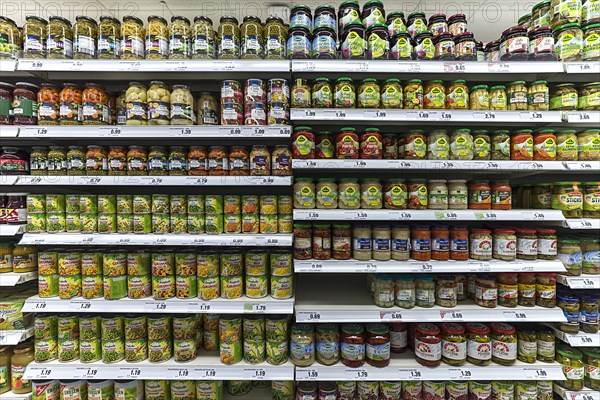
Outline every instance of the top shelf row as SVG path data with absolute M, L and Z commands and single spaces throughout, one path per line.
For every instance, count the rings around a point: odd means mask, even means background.
M 0 60 L 0 70 L 5 78 L 45 74 L 50 78 L 61 79 L 61 73 L 82 72 L 94 73 L 95 78 L 116 80 L 124 78 L 130 78 L 132 73 L 191 73 L 198 72 L 218 74 L 253 73 L 251 74 L 296 73 L 306 74 L 321 73 L 370 74 L 412 74 L 416 73 L 439 74 L 504 74 L 508 75 L 523 74 L 531 74 L 542 76 L 557 74 L 600 74 L 600 61 L 582 62 L 545 62 L 541 61 L 503 62 L 498 63 L 469 61 L 438 61 L 350 60 L 167 60 L 163 61 L 107 60 L 65 60 L 43 59 L 17 59 L 13 60 Z

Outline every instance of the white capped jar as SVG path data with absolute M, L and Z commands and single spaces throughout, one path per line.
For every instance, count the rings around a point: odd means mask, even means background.
M 428 209 L 434 209 L 443 210 L 448 209 L 448 199 L 449 191 L 448 187 L 446 183 L 447 181 L 443 179 L 428 180 Z
M 448 180 L 448 209 L 468 209 L 468 188 L 466 184 L 466 180 Z
M 391 227 L 384 225 L 378 225 L 373 227 L 372 232 L 372 255 L 373 259 L 382 261 L 386 261 L 391 259 Z

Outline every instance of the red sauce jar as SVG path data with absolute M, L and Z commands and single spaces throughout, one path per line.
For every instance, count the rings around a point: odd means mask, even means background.
M 449 259 L 450 241 L 449 230 L 448 226 L 439 225 L 433 227 L 431 231 L 432 238 L 431 239 L 432 242 L 431 259 L 441 261 L 445 261 Z
M 488 180 L 478 180 L 473 182 L 468 185 L 468 209 L 491 209 L 491 188 Z
M 416 226 L 411 231 L 411 243 L 410 258 L 420 261 L 429 261 L 431 258 L 431 232 L 428 226 Z
M 0 82 L 0 125 L 12 125 L 13 123 L 12 112 L 11 112 L 13 97 L 13 91 L 15 86 L 9 83 L 4 82 Z
M 510 210 L 512 207 L 512 189 L 508 182 L 509 181 L 498 181 L 492 183 L 491 188 L 492 192 L 492 196 L 491 209 L 502 210 Z
M 515 132 L 511 137 L 511 160 L 532 160 L 533 156 L 534 142 L 532 130 L 526 129 L 522 129 Z
M 294 128 L 293 139 L 293 158 L 300 159 L 315 159 L 315 137 L 311 127 L 305 126 L 299 126 Z
M 336 140 L 336 153 L 338 159 L 357 159 L 359 156 L 359 138 L 356 132 L 356 129 L 351 127 L 346 127 L 341 129 L 340 133 L 338 133 Z
M 468 260 L 469 256 L 469 239 L 468 241 L 469 233 L 467 227 L 458 226 L 454 226 L 450 231 L 450 259 L 464 261 Z
M 368 364 L 377 367 L 384 367 L 390 364 L 390 346 L 391 348 L 389 328 L 386 325 L 379 323 L 368 324 L 366 328 L 366 360 Z
M 430 367 L 438 367 L 441 363 L 441 342 L 442 340 L 440 330 L 437 326 L 430 323 L 420 323 L 416 326 L 415 333 L 415 353 L 416 361 L 425 366 Z
M 533 137 L 533 160 L 542 160 L 549 161 L 556 160 L 557 156 L 557 147 L 556 143 L 557 139 L 553 129 L 545 129 L 537 132 Z
M 399 155 L 398 154 L 398 135 L 391 133 L 393 134 L 384 134 L 382 138 L 384 153 L 383 159 L 398 159 Z
M 382 137 L 380 133 L 378 128 L 367 128 L 360 138 L 360 158 L 365 159 L 382 159 L 383 154 L 382 150 L 383 146 L 382 141 Z
M 13 94 L 12 108 L 13 116 L 13 123 L 17 125 L 37 125 L 38 119 L 38 108 L 37 95 L 39 88 L 37 85 L 25 82 L 17 82 Z
M 554 52 L 555 42 L 551 28 L 544 26 L 528 31 L 529 45 L 528 49 L 529 51 L 529 59 L 537 61 L 556 61 L 557 57 L 555 51 Z
M 365 361 L 365 335 L 363 326 L 358 324 L 345 324 L 341 326 L 341 333 L 340 338 L 341 344 L 340 349 L 342 363 L 349 367 L 356 368 L 362 366 Z
M 396 323 L 391 323 L 387 324 L 390 332 L 390 345 L 392 353 L 403 353 L 407 350 L 408 342 L 408 338 L 407 325 L 401 321 Z
M 333 159 L 335 156 L 335 139 L 332 133 L 328 131 L 321 131 L 316 135 L 316 139 L 315 154 L 317 159 Z

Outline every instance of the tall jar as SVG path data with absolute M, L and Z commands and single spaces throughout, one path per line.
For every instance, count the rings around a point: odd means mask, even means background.
M 60 16 L 51 16 L 49 19 L 47 45 L 47 58 L 52 59 L 69 59 L 73 57 L 73 33 L 70 21 Z
M 121 59 L 143 59 L 145 55 L 145 40 L 146 36 L 142 20 L 133 16 L 125 16 L 123 19 L 123 23 L 121 26 Z
M 407 261 L 410 257 L 410 231 L 408 227 L 404 226 L 394 226 L 392 229 L 392 247 L 391 258 L 398 261 Z
M 265 47 L 265 59 L 277 59 L 282 60 L 286 58 L 286 42 L 287 31 L 282 19 L 276 16 L 272 16 L 267 19 L 264 29 Z
M 353 258 L 357 260 L 366 261 L 372 259 L 372 236 L 371 227 L 368 225 L 355 225 L 353 228 L 353 247 Z
M 37 95 L 38 105 L 38 125 L 59 125 L 59 92 L 55 85 L 50 83 L 42 83 L 41 88 Z
M 263 27 L 259 17 L 255 16 L 245 16 L 243 22 L 240 28 L 240 58 L 245 59 L 262 59 L 264 56 L 264 38 Z
M 26 21 L 21 30 L 21 39 L 23 46 L 23 58 L 34 59 L 41 59 L 46 58 L 47 38 L 47 29 L 48 22 L 43 18 L 35 16 L 27 16 L 25 19 Z
M 3 29 L 4 41 L 4 45 L 2 49 L 0 49 L 0 59 L 10 59 L 16 57 L 16 52 L 22 49 L 21 37 L 21 33 L 15 22 L 11 19 L 7 17 L 0 16 L 0 25 Z
M 352 249 L 351 228 L 351 224 L 334 224 L 332 231 L 332 255 L 333 259 L 340 260 L 347 260 L 351 258 L 352 254 L 351 247 Z
M 196 120 L 194 112 L 194 100 L 189 87 L 185 85 L 174 85 L 170 97 L 170 104 L 171 110 L 170 114 L 171 120 L 171 125 L 193 125 Z
M 435 325 L 428 323 L 418 323 L 415 329 L 414 344 L 416 362 L 427 367 L 436 367 L 441 364 L 442 354 L 442 339 L 440 329 Z
M 148 16 L 148 23 L 146 28 L 145 45 L 145 58 L 148 60 L 163 60 L 168 58 L 169 50 L 169 32 L 167 20 L 159 16 Z
M 556 307 L 556 273 L 536 273 L 536 305 L 547 308 L 552 308 Z
M 85 88 L 82 93 L 82 105 L 83 103 L 82 117 L 83 125 L 106 125 L 109 120 L 108 97 L 102 86 L 90 83 L 85 85 Z
M 500 273 L 497 275 L 498 287 L 498 305 L 512 308 L 517 307 L 518 303 L 518 273 Z
M 191 30 L 191 59 L 214 59 L 216 56 L 217 45 L 215 36 L 215 32 L 213 28 L 213 23 L 210 18 L 203 16 L 196 16 Z
M 217 59 L 235 59 L 239 58 L 240 52 L 240 37 L 241 35 L 238 20 L 232 16 L 224 16 L 220 18 L 220 23 L 217 32 L 218 35 L 217 40 Z
M 366 352 L 364 327 L 359 324 L 343 324 L 341 327 L 340 341 L 341 341 L 340 351 L 341 355 L 341 360 L 343 364 L 351 368 L 356 368 L 362 366 L 365 361 L 365 350 Z
M 467 334 L 467 361 L 474 365 L 481 366 L 489 365 L 492 357 L 492 345 L 490 335 L 490 330 L 488 326 L 480 323 L 469 323 L 465 326 Z
M 482 307 L 490 308 L 494 308 L 497 306 L 498 292 L 498 287 L 497 282 L 494 275 L 488 274 L 478 274 L 475 283 L 475 298 L 476 304 Z
M 77 16 L 75 24 L 73 26 L 73 35 L 74 39 L 73 46 L 73 59 L 95 59 L 97 55 L 96 51 L 97 47 L 98 27 L 96 21 L 89 17 L 83 16 Z
M 563 373 L 565 374 L 566 380 L 560 381 L 556 381 L 556 384 L 569 390 L 578 391 L 583 389 L 584 385 L 584 380 L 585 370 L 583 362 L 583 353 L 579 350 L 571 347 L 565 344 L 560 343 L 556 349 L 556 361 L 562 365 Z
M 99 59 L 118 59 L 121 55 L 121 24 L 118 19 L 111 16 L 100 16 L 98 31 L 98 42 L 97 53 Z
M 31 342 L 25 342 L 18 345 L 14 348 L 10 363 L 10 373 L 6 374 L 10 377 L 10 385 L 14 394 L 22 394 L 31 393 L 32 389 L 32 381 L 24 378 L 25 370 L 30 363 L 34 361 L 34 350 Z
M 295 324 L 291 326 L 290 345 L 289 344 L 290 351 L 290 359 L 293 364 L 300 367 L 306 367 L 312 365 L 315 360 L 315 348 L 313 327 L 308 324 Z
M 171 19 L 171 25 L 169 28 L 169 51 L 168 49 L 169 59 L 189 59 L 191 54 L 191 28 L 189 19 L 183 16 L 173 16 Z
M 386 325 L 378 323 L 366 325 L 366 339 L 365 337 L 366 347 L 365 351 L 366 355 L 366 360 L 369 365 L 376 367 L 385 367 L 389 365 L 390 359 L 390 334 L 389 329 Z
M 126 125 L 147 125 L 148 114 L 147 105 L 147 90 L 146 86 L 138 82 L 130 82 L 127 90 L 125 94 L 126 110 Z
M 419 275 L 416 279 L 415 284 L 416 306 L 426 308 L 432 308 L 435 304 L 435 283 L 432 275 Z
M 460 324 L 454 323 L 445 323 L 440 326 L 442 339 L 442 361 L 447 364 L 454 366 L 458 366 L 462 365 L 466 362 L 467 354 L 467 340 L 464 327 Z
M 504 323 L 492 323 L 490 326 L 490 336 L 492 340 L 492 361 L 501 365 L 512 365 L 516 362 L 517 356 L 517 337 L 515 328 L 511 325 Z
M 316 361 L 323 365 L 328 365 L 326 366 L 337 364 L 340 358 L 340 335 L 338 326 L 335 324 L 319 324 L 316 329 Z
M 416 303 L 416 289 L 414 279 L 412 276 L 399 275 L 396 279 L 395 284 L 395 305 L 402 308 L 409 309 L 415 307 Z M 391 352 L 394 352 L 393 348 Z
M 0 82 L 0 125 L 13 125 L 12 107 L 13 93 L 15 86 L 9 83 L 5 82 Z
M 16 125 L 37 125 L 38 121 L 38 93 L 39 87 L 35 84 L 24 82 L 17 82 L 12 94 L 13 99 L 12 106 L 13 123 Z
M 468 188 L 466 184 L 466 180 L 457 180 L 448 180 L 448 209 L 468 209 Z

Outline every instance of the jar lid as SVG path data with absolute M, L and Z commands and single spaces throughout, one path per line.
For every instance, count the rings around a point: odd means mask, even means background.
M 49 19 L 49 21 L 56 21 L 54 20 L 60 21 L 68 25 L 69 26 L 71 26 L 71 22 L 67 19 L 63 17 L 59 16 L 50 16 Z M 119 22 L 118 19 L 117 22 Z M 101 19 L 102 21 L 102 16 Z
M 564 129 L 557 132 L 560 134 L 576 134 L 577 132 L 576 130 L 572 129 Z
M 309 223 L 294 223 L 294 228 L 307 229 L 309 229 L 313 226 Z
M 345 127 L 340 129 L 342 130 L 340 131 L 355 131 L 357 130 L 353 127 Z
M 342 8 L 344 6 L 348 6 L 350 5 L 355 6 L 359 6 L 359 4 L 357 0 L 346 0 L 342 2 L 339 7 Z
M 420 12 L 416 11 L 418 12 L 413 12 L 408 15 L 408 19 L 419 17 L 425 18 L 425 14 L 424 12 Z
M 519 80 L 520 81 L 516 81 L 508 83 L 506 84 L 508 85 L 525 85 L 526 83 L 525 81 Z
M 416 330 L 424 334 L 431 335 L 437 335 L 441 334 L 439 329 L 436 325 L 429 323 L 420 323 L 416 325 Z
M 189 25 L 190 24 L 190 20 L 186 17 L 184 16 L 172 16 L 171 19 L 171 23 L 173 23 L 175 21 L 183 21 Z
M 336 82 L 353 82 L 353 79 L 349 77 L 341 77 L 337 79 Z
M 353 27 L 359 27 L 363 29 L 364 29 L 364 25 L 362 22 L 358 21 L 354 21 L 354 22 L 349 23 L 344 26 L 344 31 L 345 31 Z
M 516 131 L 515 130 L 514 134 L 525 133 L 531 134 L 534 132 L 530 129 L 520 129 Z
M 589 182 L 583 182 L 580 184 L 585 185 L 598 186 L 600 189 L 600 182 L 596 181 L 593 181 Z
M 440 13 L 439 14 L 435 14 L 430 16 L 429 21 L 430 24 L 433 21 L 431 20 L 443 18 L 445 21 L 446 17 L 446 14 Z
M 313 326 L 309 324 L 293 324 L 291 328 L 291 332 L 299 334 L 312 332 L 313 330 Z
M 569 303 L 579 303 L 580 301 L 579 297 L 573 296 L 569 294 L 565 293 L 558 293 L 557 295 L 558 299 L 564 302 Z
M 556 346 L 556 351 L 562 356 L 567 358 L 576 359 L 580 359 L 583 357 L 583 353 L 579 350 L 562 343 L 558 343 Z
M 397 83 L 401 82 L 400 79 L 396 78 L 391 78 L 384 81 L 386 83 Z
M 338 333 L 338 324 L 329 323 L 327 324 L 321 324 L 317 325 L 316 331 L 321 334 L 328 333 Z
M 470 183 L 489 183 L 489 180 L 475 180 Z
M 312 131 L 312 128 L 308 126 L 298 126 L 294 128 L 294 131 L 302 131 L 306 130 L 308 131 Z
M 32 20 L 40 22 L 44 24 L 45 25 L 47 25 L 47 21 L 44 18 L 36 16 L 27 16 L 25 17 L 26 21 Z
M 515 234 L 515 230 L 499 228 L 495 228 L 497 229 L 494 229 L 494 233 L 497 234 Z
M 79 15 L 81 16 L 76 16 L 76 21 L 77 21 L 81 20 L 86 21 L 92 24 L 97 25 L 97 23 L 93 18 L 86 16 L 85 16 Z M 165 23 L 166 25 L 166 21 L 164 21 Z
M 583 132 L 583 134 L 588 133 L 593 133 L 600 134 L 600 128 L 595 128 L 591 129 L 588 129 Z
M 403 281 L 414 281 L 414 277 L 410 275 L 403 274 L 396 276 L 396 280 Z
M 235 16 L 228 15 L 224 15 L 226 16 L 222 16 L 219 21 L 222 23 L 228 20 L 232 20 L 236 25 L 239 24 L 237 18 L 233 17 Z
M 465 84 L 466 82 L 466 81 L 462 79 L 457 79 L 459 80 L 455 80 L 451 81 L 451 85 L 453 83 L 461 83 Z
M 213 23 L 212 21 L 209 17 L 203 16 L 198 16 L 194 17 L 194 23 L 198 22 L 199 21 L 205 21 L 209 23 L 212 27 Z
M 448 181 L 444 179 L 431 179 L 427 181 L 429 182 L 427 183 L 444 183 L 444 184 Z
M 16 28 L 16 22 L 13 20 L 9 18 L 4 16 L 0 16 L 0 21 L 5 21 L 15 26 Z
M 336 229 L 349 229 L 351 228 L 351 224 L 333 224 L 333 228 Z
M 367 128 L 366 127 L 365 132 L 378 132 L 380 131 L 379 128 L 373 127 L 369 127 L 371 128 Z
M 568 185 L 579 185 L 582 183 L 580 182 L 556 182 L 554 183 L 555 187 L 557 185 L 563 186 Z
M 466 326 L 466 331 L 481 335 L 485 335 L 489 334 L 490 330 L 490 329 L 487 325 L 480 323 L 467 323 Z
M 519 228 L 518 230 L 517 228 L 517 232 L 521 234 L 528 234 L 535 235 L 537 231 L 534 229 L 523 229 Z
M 471 90 L 476 90 L 483 89 L 488 90 L 488 85 L 483 84 L 481 85 L 477 85 L 472 87 Z
M 388 20 L 399 17 L 402 19 L 404 19 L 404 13 L 399 11 L 395 11 L 388 14 L 387 19 Z
M 283 24 L 283 19 L 281 17 L 275 16 L 271 16 L 266 19 L 266 23 L 275 22 L 282 24 Z
M 503 85 L 495 85 L 497 86 L 493 86 L 489 89 L 492 90 L 504 90 L 507 88 Z
M 409 80 L 405 83 L 417 83 L 421 84 L 422 82 L 422 80 L 420 79 L 413 79 Z
M 330 229 L 331 225 L 329 224 L 315 224 L 312 226 L 316 229 Z
M 361 81 L 362 83 L 377 82 L 377 79 L 373 78 L 366 78 Z
M 304 181 L 308 181 L 312 182 L 313 180 L 313 178 L 303 177 L 298 177 L 300 178 L 296 178 L 296 182 L 301 181 L 306 182 Z
M 516 330 L 515 327 L 509 324 L 505 323 L 491 323 L 490 326 L 490 330 L 493 331 L 497 332 L 504 335 L 511 335 L 515 334 Z
M 559 238 L 558 241 L 558 243 L 573 244 L 579 244 L 580 242 L 580 240 L 574 239 L 569 239 Z
M 534 12 L 539 8 L 548 5 L 548 7 L 551 3 L 551 0 L 545 0 L 543 1 L 542 1 L 533 6 L 532 11 L 533 12 Z
M 489 235 L 491 234 L 491 230 L 485 229 L 473 229 L 469 232 L 472 234 L 480 234 Z
M 29 87 L 37 89 L 39 89 L 39 86 L 32 83 L 26 82 L 16 82 L 15 86 L 22 86 Z
M 600 28 L 600 23 L 595 23 L 597 24 L 593 24 L 585 26 L 581 29 L 584 31 L 586 31 L 590 29 L 596 29 Z
M 586 356 L 592 358 L 600 358 L 600 347 L 589 347 L 587 348 L 580 348 L 579 350 Z
M 425 31 L 422 31 L 416 34 L 415 39 L 420 36 L 425 35 L 433 35 L 432 31 L 428 30 L 423 30 Z
M 326 10 L 335 12 L 335 8 L 331 5 L 327 4 L 324 5 L 316 6 L 315 13 L 320 13 L 318 12 L 322 11 Z
M 552 229 L 536 229 L 537 233 L 546 234 L 556 234 L 556 230 Z
M 243 23 L 245 23 L 249 21 L 255 21 L 259 23 L 260 24 L 262 24 L 261 19 L 257 16 L 245 16 L 243 19 Z
M 553 29 L 553 33 L 566 29 L 577 28 L 575 29 L 580 29 L 581 27 L 581 25 L 577 23 L 568 23 L 559 26 Z
M 463 184 L 467 182 L 466 180 L 462 179 L 456 179 L 452 180 L 448 180 L 448 183 L 463 183 Z
M 386 29 L 387 31 L 387 26 L 385 24 L 377 23 L 370 26 L 369 25 L 368 31 L 373 30 L 375 28 L 379 28 Z
M 456 19 L 466 19 L 466 18 L 465 14 L 459 13 L 452 15 L 448 18 L 449 20 Z
M 455 323 L 443 323 L 440 327 L 442 331 L 446 332 L 453 335 L 461 335 L 465 333 L 465 328 L 461 324 Z
M 372 324 L 367 324 L 366 329 L 367 333 L 378 335 L 387 335 L 389 332 L 389 328 L 385 325 L 381 323 L 370 323 Z
M 441 80 L 429 80 L 431 81 L 427 81 L 426 84 L 439 83 L 443 83 L 443 81 Z
M 364 330 L 364 329 L 363 325 L 357 324 L 343 324 L 341 327 L 341 331 L 344 333 L 354 335 L 363 334 Z

